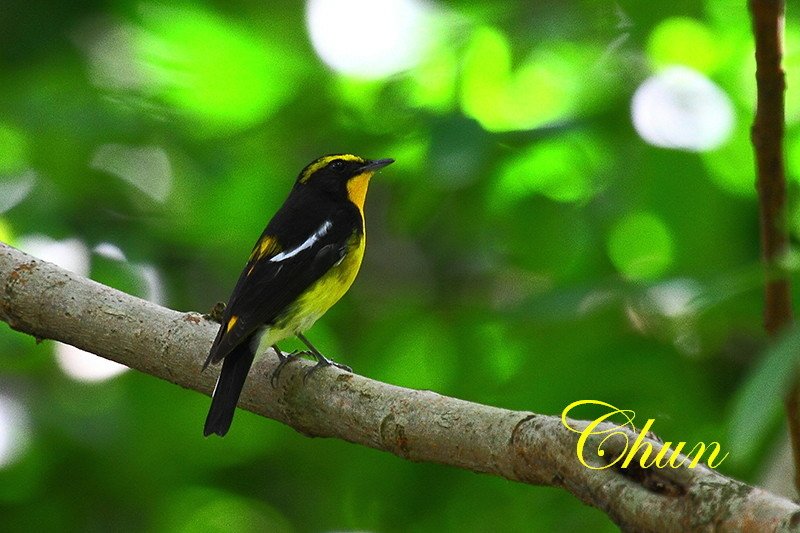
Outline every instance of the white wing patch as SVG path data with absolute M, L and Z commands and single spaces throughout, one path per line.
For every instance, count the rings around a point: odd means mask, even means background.
M 326 220 L 319 228 L 300 245 L 292 249 L 281 252 L 269 259 L 270 262 L 277 262 L 294 256 L 306 249 L 310 248 L 315 243 L 327 233 L 332 226 L 331 222 Z

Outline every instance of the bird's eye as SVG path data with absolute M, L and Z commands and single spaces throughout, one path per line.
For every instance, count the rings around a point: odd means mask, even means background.
M 336 159 L 330 163 L 330 169 L 335 171 L 339 171 L 343 169 L 344 167 L 344 161 L 340 159 Z

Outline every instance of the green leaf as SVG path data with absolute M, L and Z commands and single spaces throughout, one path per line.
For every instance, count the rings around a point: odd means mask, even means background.
M 747 463 L 764 443 L 769 434 L 769 429 L 773 427 L 782 414 L 782 400 L 795 374 L 800 348 L 800 328 L 795 327 L 768 350 L 761 361 L 736 394 L 728 424 L 732 460 L 741 464 Z

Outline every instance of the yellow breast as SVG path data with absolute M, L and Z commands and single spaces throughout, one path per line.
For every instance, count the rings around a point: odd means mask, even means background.
M 298 331 L 302 332 L 307 329 L 345 294 L 352 284 L 360 268 L 364 253 L 365 238 L 362 234 L 353 236 L 348 244 L 348 251 L 342 260 L 318 280 L 298 301 L 298 308 L 302 311 L 298 313 L 301 317 Z
M 333 267 L 308 289 L 291 307 L 288 313 L 280 319 L 271 327 L 266 340 L 271 345 L 278 341 L 309 329 L 320 317 L 344 295 L 352 284 L 360 268 L 364 253 L 365 245 L 365 238 L 363 233 L 353 235 L 348 243 L 348 250 L 343 259 Z

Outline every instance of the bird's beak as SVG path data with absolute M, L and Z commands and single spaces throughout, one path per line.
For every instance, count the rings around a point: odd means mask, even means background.
M 396 160 L 389 158 L 384 159 L 374 160 L 369 161 L 364 165 L 360 169 L 361 172 L 374 172 L 394 162 Z

